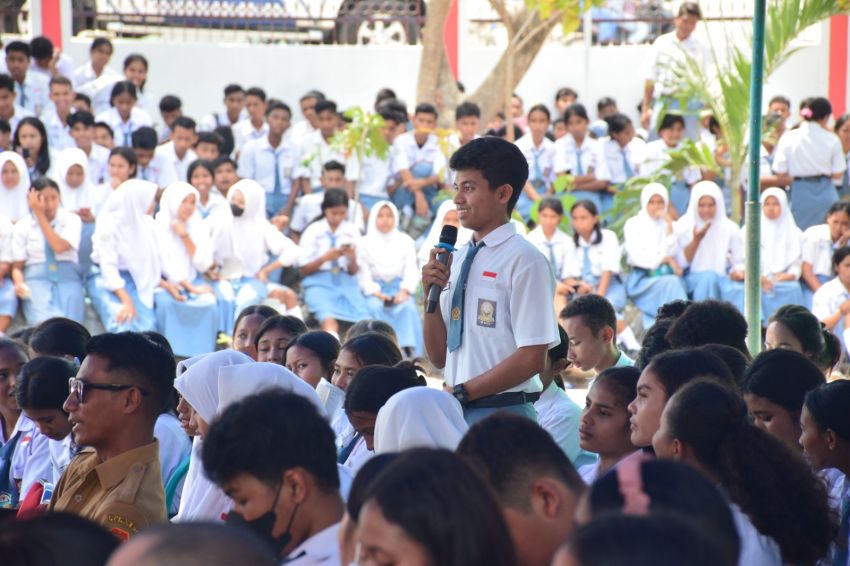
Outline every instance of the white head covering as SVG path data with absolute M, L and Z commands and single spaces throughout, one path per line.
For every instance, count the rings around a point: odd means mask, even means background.
M 229 230 L 224 230 L 222 235 L 230 240 L 224 244 L 230 247 L 230 258 L 239 260 L 242 264 L 246 274 L 252 275 L 258 272 L 266 262 L 265 232 L 268 224 L 265 214 L 265 191 L 261 185 L 252 179 L 242 179 L 229 188 L 227 200 L 229 204 L 233 202 L 236 191 L 244 196 L 244 213 L 239 217 L 230 216 Z
M 373 239 L 378 241 L 387 242 L 391 241 L 396 234 L 400 233 L 398 229 L 400 220 L 399 212 L 396 206 L 391 202 L 387 200 L 382 200 L 375 203 L 371 208 L 369 214 L 366 234 L 365 238 Z M 387 233 L 383 233 L 377 228 L 376 223 L 378 214 L 383 207 L 388 207 L 392 213 L 394 218 L 394 228 Z
M 763 275 L 772 275 L 786 272 L 793 263 L 802 255 L 802 232 L 797 226 L 789 205 L 785 191 L 778 188 L 771 188 L 762 192 L 760 199 L 762 206 L 768 197 L 773 197 L 778 200 L 781 210 L 780 218 L 773 220 L 768 219 L 762 209 L 760 230 L 761 236 L 761 270 Z
M 380 290 L 380 286 L 374 280 L 391 281 L 397 277 L 402 277 L 402 288 L 416 287 L 419 278 L 415 262 L 416 253 L 414 239 L 399 230 L 399 213 L 395 205 L 388 201 L 379 201 L 372 208 L 369 216 L 367 233 L 358 245 L 358 252 L 364 261 L 360 262 L 362 268 L 357 274 L 362 278 L 361 287 L 369 294 Z M 394 227 L 387 233 L 380 232 L 376 225 L 377 215 L 383 207 L 388 207 L 394 216 Z
M 726 217 L 725 202 L 721 191 L 717 184 L 711 181 L 700 181 L 692 187 L 687 213 L 676 222 L 676 230 L 692 240 L 694 228 L 701 229 L 707 222 L 700 217 L 698 209 L 700 198 L 707 196 L 715 200 L 716 210 L 715 216 L 711 221 L 711 226 L 703 238 L 690 264 L 691 270 L 695 272 L 708 271 L 713 271 L 717 273 L 725 273 L 730 251 L 729 247 L 732 238 L 740 228 Z
M 212 265 L 212 246 L 208 232 L 198 211 L 197 206 L 200 202 L 200 196 L 197 190 L 187 182 L 174 182 L 168 186 L 162 194 L 159 211 L 156 216 L 156 227 L 162 263 L 162 272 L 171 283 L 194 280 L 198 271 L 206 271 Z M 184 200 L 191 195 L 195 196 L 196 207 L 195 211 L 186 223 L 188 234 L 196 249 L 194 257 L 189 257 L 187 248 L 181 239 L 173 230 L 171 224 L 177 217 L 179 208 Z
M 456 211 L 456 206 L 452 200 L 447 200 L 440 204 L 431 227 L 427 235 L 423 241 L 419 249 L 418 258 L 421 266 L 427 263 L 431 249 L 437 245 L 444 222 L 445 216 L 451 211 Z M 458 236 L 455 248 L 459 249 L 471 239 L 473 231 L 460 226 L 458 229 Z
M 277 364 L 261 362 L 223 367 L 219 370 L 218 389 L 218 414 L 222 413 L 227 407 L 251 395 L 272 389 L 280 389 L 305 398 L 313 404 L 322 416 L 327 417 L 324 408 L 315 390 L 289 370 Z
M 89 176 L 88 158 L 81 148 L 69 147 L 61 151 L 58 155 L 56 169 L 57 173 L 55 179 L 60 189 L 63 209 L 70 211 L 77 211 L 83 208 L 94 208 L 95 193 L 96 189 Z M 70 187 L 66 181 L 68 170 L 74 166 L 82 167 L 83 174 L 83 183 L 78 187 Z
M 29 208 L 27 198 L 27 194 L 31 184 L 29 172 L 23 157 L 18 153 L 11 151 L 5 151 L 0 154 L 0 171 L 7 162 L 11 162 L 19 172 L 20 179 L 17 185 L 13 188 L 9 189 L 0 183 L 0 211 L 13 222 L 15 222 L 29 213 Z
M 397 393 L 379 410 L 375 427 L 375 454 L 398 452 L 408 449 L 420 447 L 445 448 L 454 451 L 468 429 L 461 406 L 455 398 L 446 392 L 426 387 L 414 387 Z

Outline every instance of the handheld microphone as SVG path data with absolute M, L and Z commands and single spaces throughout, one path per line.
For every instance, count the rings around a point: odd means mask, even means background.
M 442 228 L 438 244 L 435 247 L 445 251 L 436 255 L 437 260 L 447 266 L 449 258 L 452 251 L 454 251 L 454 246 L 457 240 L 458 230 L 455 226 L 445 225 Z M 437 307 L 442 289 L 438 285 L 432 284 L 428 291 L 426 313 L 434 313 Z

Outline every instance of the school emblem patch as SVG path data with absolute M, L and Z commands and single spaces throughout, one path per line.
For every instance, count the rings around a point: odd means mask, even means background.
M 460 308 L 456 306 L 456 307 L 453 308 L 452 313 L 452 319 L 456 321 L 460 319 L 460 315 L 461 313 Z
M 483 299 L 478 299 L 477 320 L 477 325 L 482 327 L 493 328 L 496 326 L 497 309 L 497 302 Z

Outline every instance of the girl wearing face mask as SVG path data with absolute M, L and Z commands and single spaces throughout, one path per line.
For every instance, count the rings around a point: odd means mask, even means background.
M 82 224 L 80 217 L 60 208 L 61 198 L 58 185 L 47 177 L 36 180 L 28 196 L 32 214 L 21 219 L 15 226 L 12 244 L 13 269 L 12 276 L 18 298 L 23 301 L 24 314 L 28 324 L 34 326 L 49 318 L 66 317 L 81 323 L 84 318 L 84 296 L 77 251 L 80 243 Z
M 232 212 L 219 223 L 213 234 L 215 267 L 206 274 L 212 279 L 219 306 L 219 331 L 227 332 L 234 328 L 234 316 L 246 307 L 263 301 L 268 295 L 268 279 L 271 272 L 280 267 L 294 265 L 300 254 L 300 248 L 268 221 L 265 215 L 265 189 L 255 181 L 245 178 L 232 186 L 227 197 Z M 268 262 L 269 255 L 275 256 L 275 260 Z
M 626 282 L 626 293 L 642 313 L 644 329 L 653 325 L 658 307 L 671 301 L 687 299 L 682 270 L 676 258 L 680 250 L 678 240 L 668 208 L 668 199 L 666 187 L 658 183 L 650 183 L 641 190 L 641 210 L 636 216 L 627 220 L 624 229 L 624 237 L 627 262 L 632 268 Z
M 27 166 L 23 158 L 18 153 L 10 151 L 0 152 L 0 210 L 13 223 L 29 213 L 27 194 L 30 187 L 30 177 Z
M 303 321 L 293 316 L 283 316 L 277 315 L 266 320 L 257 331 L 254 340 L 257 353 L 257 361 L 272 363 L 286 367 L 286 351 L 290 344 L 299 336 L 307 332 L 307 328 Z
M 205 284 L 202 274 L 212 266 L 213 258 L 212 242 L 200 216 L 197 212 L 198 193 L 189 183 L 177 182 L 168 186 L 162 194 L 159 211 L 156 216 L 156 234 L 162 267 L 163 281 L 155 297 L 157 326 L 171 344 L 175 354 L 181 357 L 188 357 L 212 351 L 214 347 L 218 328 L 218 309 L 212 288 Z

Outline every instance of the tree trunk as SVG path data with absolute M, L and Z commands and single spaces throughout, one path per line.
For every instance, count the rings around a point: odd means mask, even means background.
M 439 120 L 440 126 L 449 127 L 453 120 L 453 111 L 460 99 L 460 93 L 452 73 L 446 56 L 444 44 L 444 28 L 446 19 L 453 0 L 430 0 L 428 4 L 428 17 L 422 32 L 422 49 L 417 87 L 417 98 L 414 104 L 423 103 L 430 103 L 435 105 L 440 115 Z

